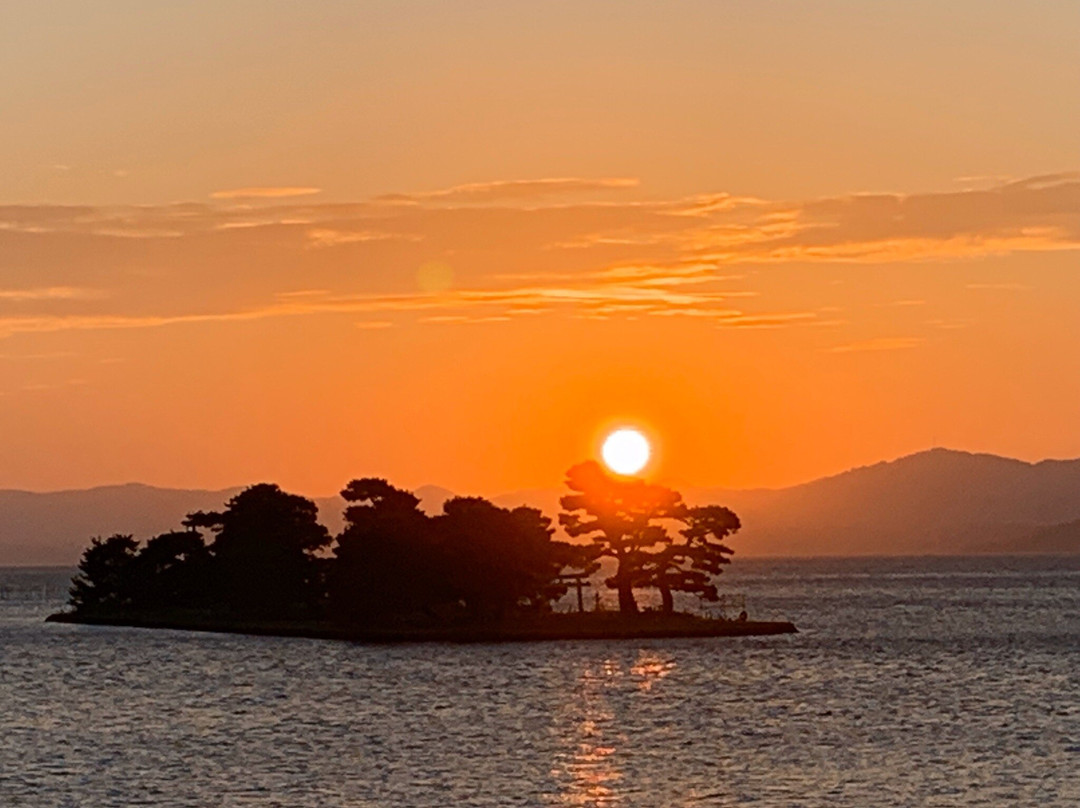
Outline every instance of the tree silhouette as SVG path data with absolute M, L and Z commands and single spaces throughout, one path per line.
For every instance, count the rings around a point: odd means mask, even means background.
M 332 614 L 340 620 L 365 622 L 390 614 L 398 615 L 429 611 L 434 605 L 451 599 L 436 553 L 429 518 L 419 509 L 419 499 L 410 492 L 397 488 L 382 478 L 364 478 L 351 481 L 340 494 L 349 504 L 345 511 L 345 528 L 338 538 L 330 584 Z
M 224 512 L 197 512 L 189 515 L 183 524 L 190 529 L 208 528 L 216 535 L 211 546 L 218 598 L 237 614 L 282 617 L 312 613 L 321 595 L 319 583 L 321 568 L 316 555 L 332 542 L 328 532 L 317 520 L 317 506 L 311 500 L 284 492 L 275 484 L 257 484 L 246 489 L 229 501 Z
M 636 478 L 611 476 L 593 460 L 573 466 L 567 473 L 567 484 L 573 493 L 563 496 L 560 501 L 564 511 L 558 518 L 570 536 L 591 538 L 594 556 L 613 558 L 616 563 L 616 572 L 604 582 L 618 591 L 620 611 L 626 615 L 638 611 L 633 589 L 653 587 L 660 591 L 662 611 L 669 613 L 674 609 L 674 592 L 692 593 L 708 601 L 716 601 L 719 595 L 712 579 L 721 572 L 733 550 L 722 541 L 741 527 L 738 517 L 727 508 L 716 505 L 688 507 L 677 491 Z M 680 522 L 684 524 L 676 540 L 669 532 L 669 528 Z
M 345 512 L 346 527 L 338 538 L 331 582 L 331 612 L 339 621 L 370 622 L 390 617 L 435 620 L 456 614 L 473 619 L 493 619 L 516 607 L 543 608 L 566 590 L 554 581 L 564 567 L 580 560 L 580 550 L 552 539 L 551 520 L 532 508 L 505 509 L 479 497 L 456 497 L 445 502 L 441 515 L 430 517 L 419 508 L 419 498 L 377 477 L 352 480 L 341 494 L 349 504 Z
M 79 573 L 73 578 L 69 601 L 76 609 L 87 612 L 102 611 L 121 611 L 130 607 L 134 598 L 134 586 L 138 544 L 131 535 L 116 534 L 103 540 L 99 537 L 92 538 L 90 545 L 84 552 L 78 565 Z
M 535 610 L 546 608 L 550 601 L 565 594 L 566 587 L 553 581 L 563 569 L 579 560 L 574 548 L 566 543 L 552 540 L 551 520 L 537 509 L 524 507 L 506 510 L 480 497 L 455 497 L 444 503 L 443 514 L 432 520 L 441 555 L 446 562 L 450 586 L 474 617 L 496 618 L 515 606 L 527 606 Z
M 661 595 L 662 610 L 669 614 L 674 608 L 673 592 L 679 591 L 694 594 L 707 601 L 717 602 L 719 595 L 712 579 L 721 573 L 723 565 L 730 563 L 730 556 L 734 551 L 723 543 L 723 539 L 739 530 L 741 526 L 738 516 L 726 507 L 714 505 L 695 507 L 682 507 L 675 516 L 686 525 L 679 532 L 683 538 L 682 542 L 668 542 L 664 547 L 652 554 L 646 563 L 641 585 L 658 587 Z
M 135 602 L 137 606 L 152 610 L 159 610 L 177 607 L 186 608 L 209 605 L 212 596 L 211 583 L 211 554 L 200 533 L 192 530 L 165 533 L 150 539 L 138 555 L 134 569 Z
M 368 626 L 499 620 L 512 611 L 545 612 L 568 588 L 561 574 L 569 568 L 588 575 L 599 569 L 601 557 L 613 558 L 616 568 L 605 584 L 618 591 L 621 612 L 636 613 L 635 588 L 657 587 L 664 611 L 674 610 L 674 592 L 692 593 L 711 601 L 719 597 L 713 581 L 733 552 L 723 541 L 740 527 L 737 515 L 722 506 L 687 507 L 677 491 L 636 478 L 609 475 L 594 461 L 571 467 L 559 520 L 570 536 L 591 539 L 584 545 L 554 540 L 551 519 L 532 507 L 502 508 L 479 496 L 447 499 L 440 515 L 427 516 L 415 495 L 377 477 L 352 480 L 341 493 L 346 502 L 345 524 L 332 557 L 324 557 L 332 538 L 318 521 L 315 503 L 270 484 L 253 485 L 229 500 L 223 511 L 190 513 L 183 523 L 186 529 L 155 536 L 141 550 L 132 536 L 95 537 L 83 555 L 71 591 L 71 605 L 83 613 L 165 615 L 198 610 L 200 617 L 288 620 L 330 616 L 343 623 Z M 213 534 L 208 547 L 201 530 Z M 676 538 L 669 530 L 682 523 Z
M 593 460 L 573 466 L 567 473 L 567 485 L 573 493 L 563 496 L 560 503 L 564 511 L 558 518 L 570 537 L 587 537 L 591 539 L 596 557 L 610 557 L 616 561 L 616 573 L 605 581 L 608 586 L 618 591 L 620 612 L 627 614 L 639 611 L 632 589 L 636 586 L 650 585 L 655 576 L 656 553 L 672 541 L 661 521 L 678 517 L 684 507 L 679 493 L 663 486 L 648 483 L 638 478 L 617 478 L 608 474 Z

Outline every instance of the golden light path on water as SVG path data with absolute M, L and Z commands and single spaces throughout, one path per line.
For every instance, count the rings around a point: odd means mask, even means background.
M 632 681 L 632 689 L 648 694 L 655 682 L 671 673 L 676 663 L 669 655 L 642 648 L 636 661 L 629 665 L 614 656 L 592 662 L 583 668 L 573 698 L 565 703 L 565 751 L 557 755 L 550 775 L 563 786 L 559 804 L 583 808 L 621 805 L 620 783 L 624 776 L 617 762 L 617 752 L 621 750 L 625 754 L 632 735 L 625 727 L 621 727 L 610 699 L 626 688 L 627 679 Z
M 0 570 L 0 586 L 12 591 L 55 591 L 51 601 L 0 599 L 0 705 L 0 805 L 146 805 L 147 795 L 164 805 L 288 806 L 298 808 L 579 806 L 583 808 L 680 808 L 740 805 L 858 808 L 1028 806 L 1072 808 L 1080 804 L 1080 683 L 1080 561 L 1072 557 L 1000 557 L 865 559 L 743 559 L 724 572 L 724 587 L 751 593 L 755 617 L 795 617 L 800 633 L 781 637 L 484 644 L 358 644 L 296 638 L 137 630 L 44 623 L 45 615 L 61 609 L 70 570 Z

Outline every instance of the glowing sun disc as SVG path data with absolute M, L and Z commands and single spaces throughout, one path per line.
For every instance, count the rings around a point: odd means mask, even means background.
M 638 430 L 631 428 L 622 428 L 611 432 L 604 441 L 601 451 L 602 457 L 606 465 L 614 472 L 621 475 L 631 475 L 636 473 L 644 467 L 650 458 L 650 447 L 647 438 Z

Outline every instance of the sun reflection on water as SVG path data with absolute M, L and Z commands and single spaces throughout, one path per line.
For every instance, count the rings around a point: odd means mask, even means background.
M 637 684 L 638 689 L 642 691 L 650 691 L 656 682 L 669 675 L 675 669 L 675 662 L 671 659 L 657 654 L 642 650 L 637 661 L 630 669 L 630 673 L 638 679 Z
M 626 698 L 635 694 L 649 694 L 655 683 L 668 675 L 675 667 L 674 660 L 643 649 L 632 663 L 628 664 L 612 656 L 584 666 L 559 718 L 557 729 L 562 741 L 551 771 L 552 776 L 560 786 L 559 804 L 587 808 L 603 808 L 622 804 L 624 798 L 618 787 L 624 778 L 623 768 L 632 745 L 632 736 L 620 715 L 628 706 Z

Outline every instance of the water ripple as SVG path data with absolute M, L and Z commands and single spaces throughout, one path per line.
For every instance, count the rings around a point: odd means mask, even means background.
M 1011 559 L 1006 575 L 991 576 L 981 560 L 827 562 L 796 562 L 746 562 L 730 578 L 760 610 L 787 614 L 805 630 L 795 637 L 546 644 L 366 646 L 316 641 L 41 624 L 50 604 L 0 603 L 0 806 L 350 806 L 620 806 L 1074 806 L 1080 803 L 1080 590 L 1075 562 Z

